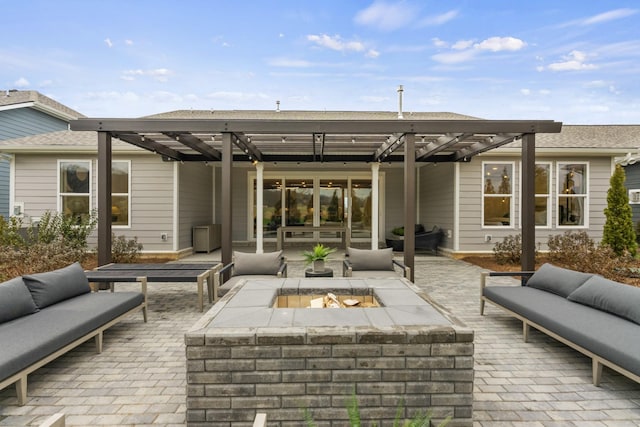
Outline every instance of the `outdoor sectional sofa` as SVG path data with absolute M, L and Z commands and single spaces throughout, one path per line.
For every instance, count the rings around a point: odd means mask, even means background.
M 145 323 L 147 321 L 146 280 L 141 278 L 142 292 L 92 292 L 86 276 L 80 264 L 75 263 L 62 269 L 18 277 L 0 284 L 0 390 L 15 383 L 18 403 L 24 405 L 27 398 L 27 375 L 90 339 L 95 338 L 97 353 L 102 352 L 103 331 L 120 321 L 130 313 L 142 309 Z
M 239 282 L 248 278 L 255 279 L 259 279 L 263 278 L 267 279 L 287 277 L 287 263 L 282 250 L 274 252 L 262 253 L 257 253 L 233 252 L 233 261 L 225 266 L 217 270 L 214 274 L 214 295 L 222 297 Z M 230 276 L 226 281 L 225 279 L 226 274 Z
M 481 272 L 481 290 L 480 313 L 484 314 L 485 301 L 495 304 L 523 322 L 523 335 L 526 343 L 531 326 L 591 358 L 594 385 L 599 386 L 604 365 L 640 383 L 640 288 L 609 280 L 601 276 L 569 270 L 545 263 L 537 272 Z M 487 286 L 488 276 L 522 276 L 522 286 Z

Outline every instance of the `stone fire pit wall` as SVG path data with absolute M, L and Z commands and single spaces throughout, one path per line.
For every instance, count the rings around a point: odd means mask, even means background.
M 365 426 L 374 421 L 382 426 L 391 425 L 399 404 L 404 401 L 405 417 L 410 419 L 419 411 L 432 410 L 435 422 L 451 415 L 451 426 L 472 426 L 473 354 L 473 331 L 451 316 L 409 281 L 402 279 L 255 279 L 238 285 L 208 311 L 186 335 L 187 377 L 187 421 L 189 426 L 251 426 L 256 412 L 266 412 L 269 425 L 305 426 L 302 408 L 308 408 L 318 426 L 347 425 L 348 416 L 345 405 L 355 390 Z M 383 307 L 334 309 L 272 308 L 276 295 L 321 294 L 327 292 L 351 295 L 373 294 Z

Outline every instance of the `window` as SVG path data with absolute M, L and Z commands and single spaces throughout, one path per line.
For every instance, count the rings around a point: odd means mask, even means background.
M 543 227 L 549 225 L 550 209 L 550 187 L 551 165 L 547 163 L 536 163 L 535 168 L 535 225 Z
M 583 163 L 558 163 L 557 198 L 557 220 L 558 226 L 586 226 L 587 186 L 587 164 Z
M 59 161 L 59 210 L 66 215 L 76 217 L 80 217 L 89 215 L 91 210 L 90 187 L 91 179 L 91 161 Z
M 112 161 L 112 204 L 111 209 L 112 221 L 112 225 L 117 226 L 130 226 L 130 199 L 129 195 L 130 191 L 130 161 Z
M 513 215 L 513 163 L 483 163 L 483 217 L 482 221 L 484 226 L 511 226 Z

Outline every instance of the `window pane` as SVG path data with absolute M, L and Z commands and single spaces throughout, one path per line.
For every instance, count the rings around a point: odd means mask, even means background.
M 559 225 L 570 225 L 579 226 L 584 225 L 584 197 L 580 196 L 562 196 L 558 198 L 558 203 Z
M 512 165 L 508 164 L 484 164 L 484 178 L 485 176 L 484 191 L 485 194 L 503 194 L 510 195 L 512 192 Z
M 313 181 L 310 179 L 298 179 L 296 180 L 287 180 L 285 194 L 285 220 L 287 226 L 292 226 L 313 225 Z M 292 237 L 300 237 L 313 238 L 313 232 L 299 233 L 291 232 Z
M 326 225 L 337 226 L 344 226 L 345 216 L 345 211 L 344 206 L 347 193 L 348 184 L 347 180 L 326 180 L 320 180 L 319 197 L 320 195 L 320 226 Z M 320 238 L 330 238 L 341 237 L 341 232 L 320 232 Z
M 548 197 L 535 197 L 535 226 L 547 226 L 548 210 Z
M 89 166 L 88 162 L 60 162 L 60 193 L 66 193 L 89 194 L 89 189 L 90 178 L 89 175 Z
M 505 196 L 498 197 L 484 197 L 484 226 L 507 226 L 511 225 L 510 213 L 511 203 L 511 197 Z
M 112 193 L 128 193 L 129 189 L 129 173 L 128 169 L 129 163 L 127 162 L 112 162 Z
M 282 187 L 280 179 L 263 179 L 263 237 L 268 238 L 275 238 L 277 228 L 282 225 L 282 204 L 281 189 Z M 257 199 L 256 185 L 256 180 L 254 180 L 254 204 Z M 256 211 L 254 205 L 254 226 L 253 233 L 256 237 L 255 221 L 256 223 Z
M 535 194 L 549 194 L 549 165 L 535 165 Z
M 586 165 L 582 164 L 563 164 L 559 166 L 559 182 L 560 190 L 559 194 L 586 194 L 585 177 L 585 173 Z
M 120 196 L 112 195 L 112 205 L 111 209 L 112 215 L 112 225 L 128 225 L 129 223 L 128 200 L 128 196 Z
M 351 197 L 351 201 L 352 205 L 351 210 L 351 221 L 352 237 L 358 237 L 371 238 L 372 205 L 371 192 L 371 182 L 370 178 L 365 180 L 352 180 Z
M 89 215 L 89 196 L 62 196 L 62 212 L 66 215 L 76 217 L 80 217 L 84 216 Z

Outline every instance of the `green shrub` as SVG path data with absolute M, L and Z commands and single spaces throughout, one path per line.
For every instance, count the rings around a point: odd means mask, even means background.
M 87 249 L 87 239 L 97 225 L 97 216 L 95 211 L 90 214 L 77 217 L 55 212 L 46 211 L 42 216 L 38 224 L 36 231 L 30 236 L 32 241 L 43 243 L 50 243 L 61 239 L 67 245 L 74 248 Z
M 502 242 L 497 242 L 494 246 L 493 251 L 496 262 L 500 264 L 518 264 L 521 262 L 522 248 L 521 234 L 516 235 L 509 235 L 504 238 Z M 537 260 L 538 256 L 538 249 L 535 247 L 534 252 L 535 259 Z
M 112 234 L 112 246 L 111 261 L 117 263 L 135 263 L 138 259 L 140 255 L 140 251 L 143 249 L 143 245 L 137 242 L 137 236 L 132 239 L 126 239 L 126 237 L 121 235 L 116 237 L 115 234 Z

